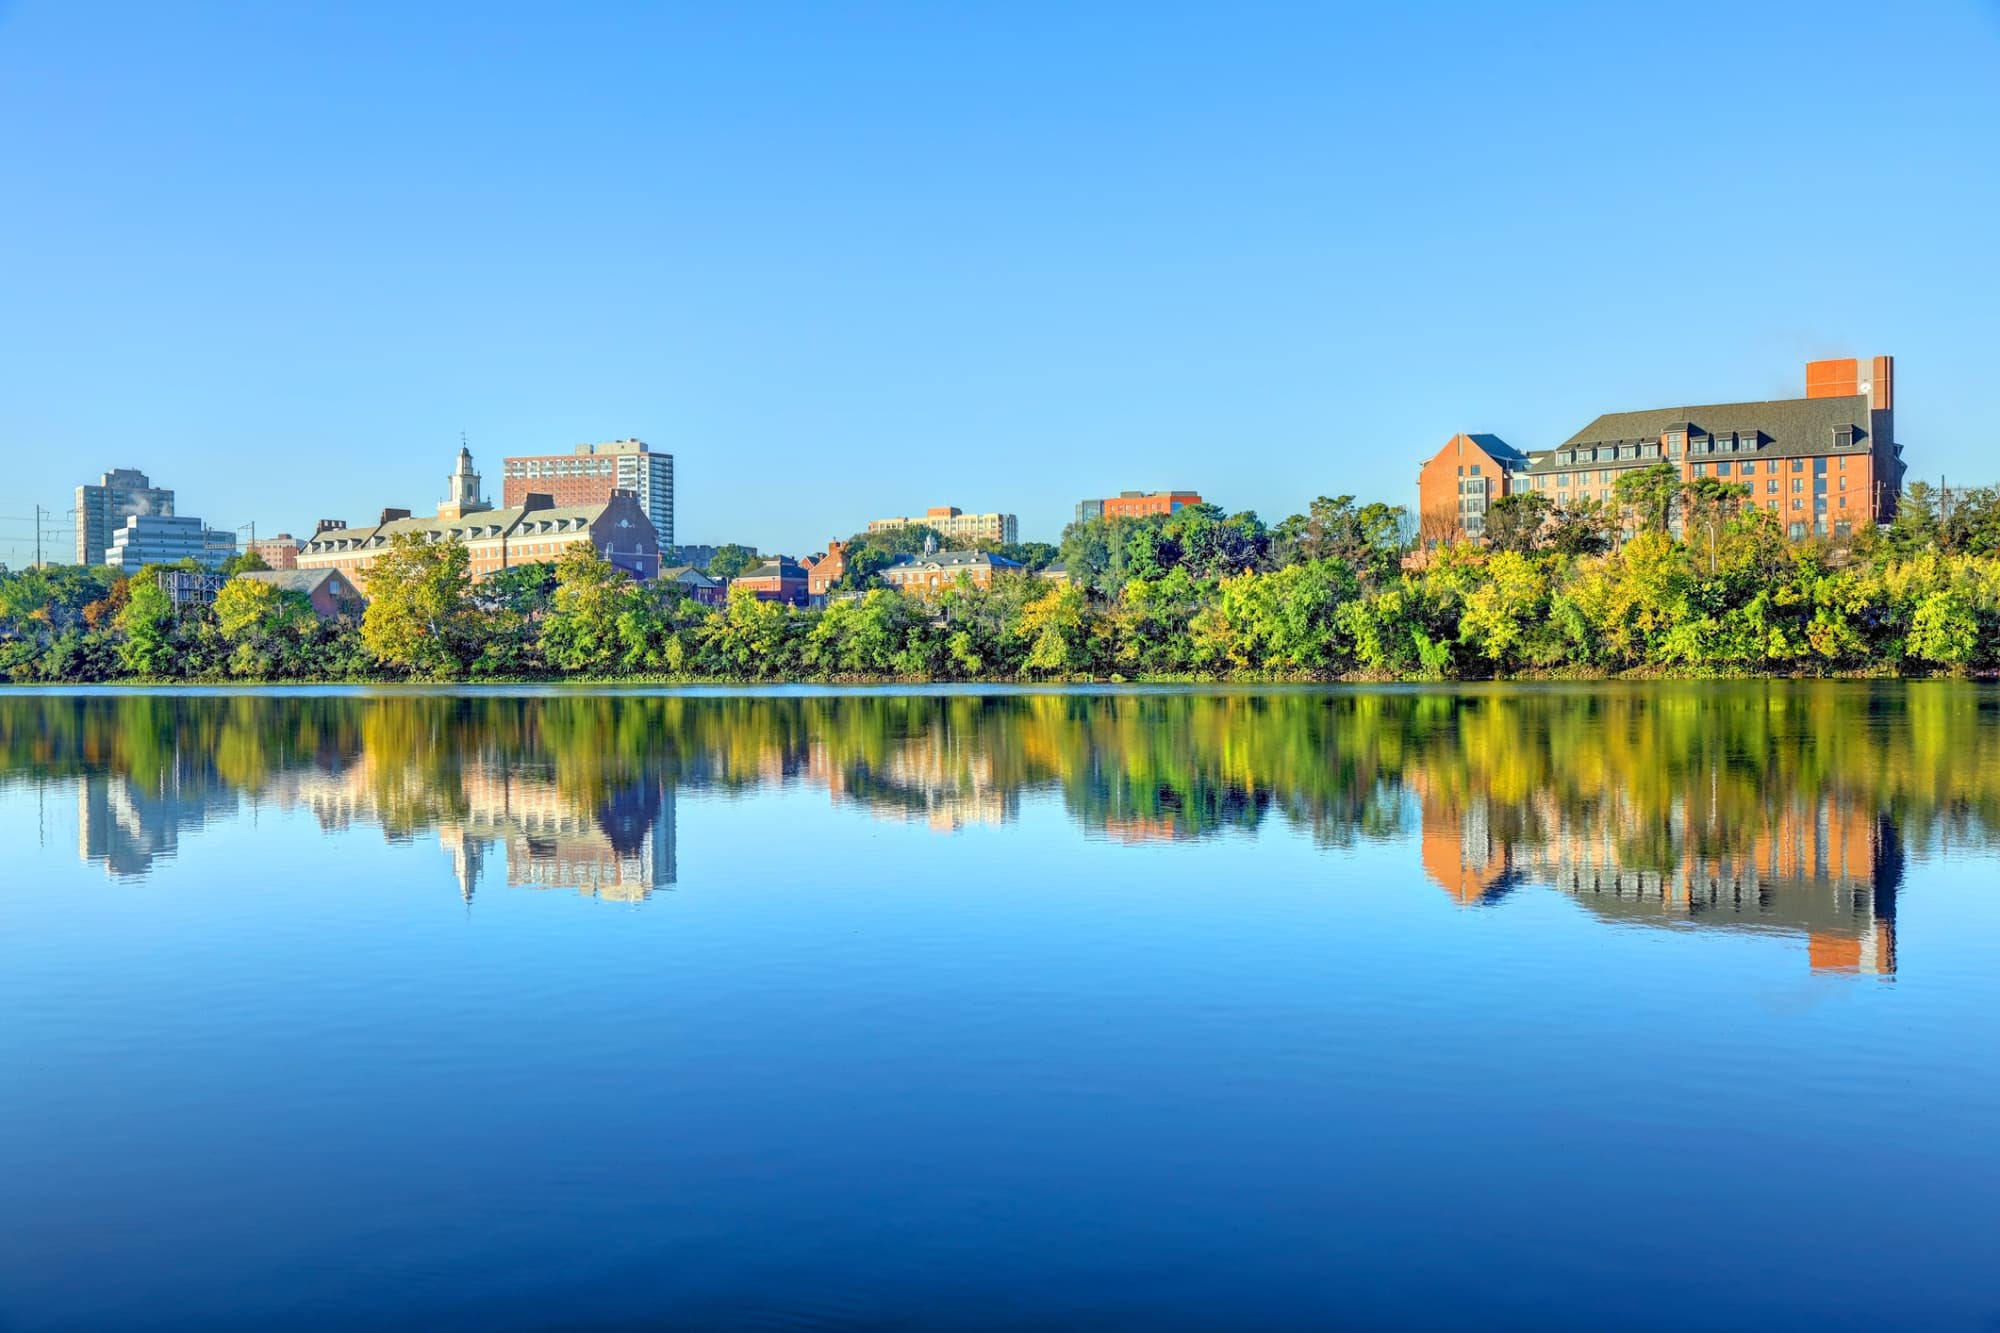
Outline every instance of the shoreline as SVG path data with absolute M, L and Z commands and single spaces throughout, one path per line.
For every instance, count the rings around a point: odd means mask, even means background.
M 1740 670 L 1670 671 L 1641 667 L 1622 672 L 1550 672 L 1458 677 L 1351 673 L 1339 675 L 1241 673 L 959 678 L 845 674 L 764 678 L 659 675 L 655 674 L 503 676 L 445 679 L 400 677 L 255 679 L 249 678 L 126 677 L 98 680 L 0 681 L 0 692 L 42 692 L 67 689 L 219 690 L 234 689 L 413 688 L 417 689 L 611 687 L 706 690 L 803 688 L 1004 690 L 1182 687 L 1271 687 L 1657 684 L 1842 681 L 1956 681 L 1979 684 L 2000 681 L 2000 671 L 1904 671 L 1885 667 L 1804 672 L 1771 672 Z

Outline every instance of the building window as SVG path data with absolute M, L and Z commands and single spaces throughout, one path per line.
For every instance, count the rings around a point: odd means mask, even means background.
M 1716 475 L 1719 477 L 1726 477 L 1731 475 L 1731 463 L 1728 461 L 1719 461 L 1716 465 Z
M 1854 435 L 1851 427 L 1839 427 L 1834 430 L 1834 442 L 1836 448 L 1848 448 L 1852 447 Z
M 1691 471 L 1691 475 L 1696 478 L 1700 478 L 1705 475 L 1705 465 L 1701 463 L 1693 463 L 1690 465 Z
M 1767 494 L 1777 494 L 1780 488 L 1778 479 L 1774 477 L 1767 479 Z

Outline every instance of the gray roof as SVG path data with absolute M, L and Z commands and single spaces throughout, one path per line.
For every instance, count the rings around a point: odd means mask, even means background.
M 988 553 L 975 551 L 940 551 L 924 555 L 901 555 L 883 570 L 911 568 L 950 570 L 968 568 L 989 567 L 995 570 L 1019 569 L 1023 567 L 1020 562 Z
M 1493 434 L 1468 432 L 1465 437 L 1472 441 L 1496 460 L 1516 461 L 1526 463 L 1528 456 Z
M 1641 466 L 1664 461 L 1657 450 L 1662 434 L 1674 428 L 1686 430 L 1690 446 L 1714 439 L 1739 441 L 1735 453 L 1779 458 L 1869 450 L 1871 418 L 1866 396 L 1848 396 L 1676 407 L 1602 414 L 1554 449 L 1534 452 L 1530 471 L 1541 473 L 1581 466 Z M 1572 463 L 1557 463 L 1559 452 L 1634 445 L 1654 445 L 1654 453 L 1631 458 L 1579 457 Z M 1844 449 L 1836 448 L 1836 430 L 1847 429 L 1851 443 Z
M 340 579 L 339 596 L 359 596 L 351 580 L 342 577 L 339 569 L 331 567 L 285 570 L 245 571 L 235 576 L 268 584 L 282 591 L 300 592 L 309 596 L 323 583 L 330 579 Z
M 720 582 L 710 577 L 691 564 L 684 564 L 661 568 L 658 577 L 660 581 L 679 582 L 695 587 L 718 588 L 722 586 Z
M 764 578 L 803 579 L 807 577 L 807 572 L 793 560 L 787 559 L 766 560 L 736 576 L 736 580 Z
M 393 536 L 408 533 L 469 541 L 506 535 L 511 538 L 586 531 L 612 506 L 627 505 L 643 516 L 636 503 L 621 495 L 597 504 L 529 509 L 521 507 L 495 508 L 469 513 L 460 518 L 416 517 L 393 519 L 385 523 L 320 531 L 302 549 L 317 553 L 386 547 Z

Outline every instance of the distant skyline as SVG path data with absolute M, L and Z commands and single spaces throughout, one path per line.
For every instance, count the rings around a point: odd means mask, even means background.
M 2000 150 L 2000 7 L 1992 3 L 1600 6 L 1053 5 L 147 5 L 0 1 L 0 545 L 0 562 L 30 559 L 34 504 L 56 511 L 47 547 L 68 559 L 74 487 L 134 466 L 176 492 L 179 512 L 263 535 L 439 501 L 463 432 L 496 499 L 502 457 L 634 436 L 675 455 L 678 539 L 805 553 L 878 517 L 942 505 L 1018 513 L 1023 538 L 1054 540 L 1081 497 L 1180 487 L 1275 522 L 1325 492 L 1414 506 L 1418 465 L 1457 431 L 1493 432 L 1520 449 L 1547 448 L 1604 411 L 1800 395 L 1808 358 L 1895 355 L 1898 429 L 1914 479 L 2000 482 L 1989 391 L 2000 340 Z

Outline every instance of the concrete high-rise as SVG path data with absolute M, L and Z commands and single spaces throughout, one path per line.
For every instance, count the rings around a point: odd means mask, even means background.
M 171 489 L 153 487 L 147 475 L 135 469 L 121 468 L 103 473 L 99 484 L 78 486 L 75 492 L 76 564 L 93 565 L 101 563 L 116 531 L 124 526 L 126 519 L 135 516 L 174 516 L 175 492 Z
M 130 574 L 149 564 L 173 564 L 189 559 L 209 570 L 217 569 L 237 553 L 236 534 L 209 528 L 198 517 L 186 516 L 132 515 L 113 534 L 96 562 L 111 566 Z
M 651 451 L 645 442 L 635 439 L 578 445 L 569 453 L 506 457 L 503 461 L 503 507 L 520 507 L 529 493 L 549 495 L 558 506 L 600 505 L 609 502 L 613 490 L 631 491 L 653 525 L 660 548 L 675 545 L 674 456 Z

